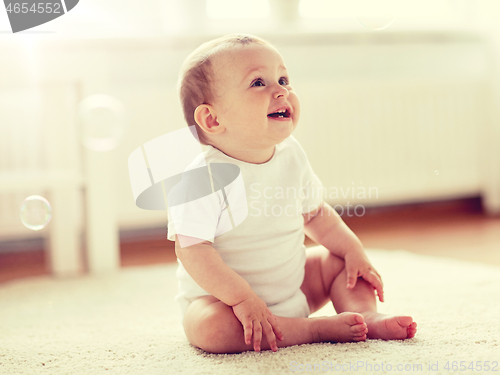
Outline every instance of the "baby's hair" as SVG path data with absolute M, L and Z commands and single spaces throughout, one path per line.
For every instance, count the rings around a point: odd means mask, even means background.
M 204 43 L 191 53 L 184 62 L 180 70 L 177 88 L 186 122 L 188 126 L 195 124 L 199 139 L 202 144 L 208 144 L 208 140 L 205 134 L 196 122 L 194 117 L 194 113 L 197 107 L 202 104 L 213 104 L 214 96 L 214 92 L 211 84 L 213 81 L 212 58 L 216 55 L 233 47 L 239 45 L 248 45 L 252 43 L 272 44 L 263 39 L 249 34 L 230 34 Z

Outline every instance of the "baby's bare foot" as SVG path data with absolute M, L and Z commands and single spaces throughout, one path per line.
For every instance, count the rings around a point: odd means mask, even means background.
M 362 341 L 366 340 L 367 334 L 367 326 L 362 315 L 357 313 L 346 312 L 330 317 L 324 317 L 312 318 L 313 322 L 313 330 L 314 336 L 317 342 L 343 342 Z
M 416 333 L 417 329 L 416 330 L 417 324 L 410 316 L 402 316 L 388 315 L 375 312 L 362 313 L 368 327 L 368 333 L 367 338 L 372 339 L 381 339 L 385 340 L 398 339 L 405 339 L 414 337 Z

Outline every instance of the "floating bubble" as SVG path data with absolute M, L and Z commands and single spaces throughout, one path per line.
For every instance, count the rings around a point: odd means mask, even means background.
M 372 30 L 382 30 L 388 28 L 393 22 L 395 18 L 392 16 L 366 16 L 362 17 L 357 17 L 360 23 L 365 27 Z
M 436 170 L 434 171 L 435 175 L 439 175 L 439 170 Z
M 20 215 L 21 221 L 26 228 L 37 231 L 42 229 L 50 222 L 52 215 L 52 211 L 50 203 L 46 199 L 42 197 L 37 195 L 33 195 L 25 199 L 21 207 Z
M 117 99 L 108 95 L 100 94 L 95 94 L 84 99 L 79 103 L 78 114 L 81 140 L 84 146 L 92 151 L 103 152 L 112 150 L 118 146 L 125 131 L 125 106 Z

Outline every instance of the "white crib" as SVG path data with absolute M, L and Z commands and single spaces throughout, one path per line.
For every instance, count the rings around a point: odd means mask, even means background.
M 77 103 L 77 91 L 75 85 L 54 83 L 35 86 L 2 87 L 0 94 L 0 220 L 2 226 L 2 237 L 29 237 L 37 234 L 22 226 L 19 216 L 21 203 L 28 195 L 41 195 L 48 199 L 51 204 L 53 212 L 51 223 L 40 233 L 45 236 L 49 234 L 50 263 L 52 272 L 60 276 L 73 275 L 82 272 L 83 263 L 81 249 L 82 220 L 81 195 L 84 187 L 80 151 L 77 142 L 75 118 L 74 114 Z

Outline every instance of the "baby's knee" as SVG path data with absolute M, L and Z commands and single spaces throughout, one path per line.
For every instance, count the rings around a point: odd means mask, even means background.
M 187 312 L 184 322 L 184 329 L 187 337 L 191 344 L 205 351 L 212 353 L 226 353 L 230 350 L 227 346 L 228 340 L 232 335 L 230 331 L 234 331 L 234 319 L 239 323 L 233 313 L 232 308 L 219 301 L 201 306 L 193 306 L 194 308 Z
M 340 257 L 335 255 L 329 252 L 324 255 L 322 261 L 321 274 L 323 278 L 323 285 L 328 293 L 332 285 L 332 284 L 339 275 L 344 271 L 345 267 L 345 261 Z
M 307 263 L 309 263 L 311 268 L 316 269 L 327 267 L 328 268 L 334 267 L 336 269 L 343 269 L 345 265 L 344 259 L 336 255 L 332 254 L 329 250 L 322 246 L 316 246 L 318 247 L 308 248 L 307 251 Z
M 321 267 L 322 271 L 327 271 L 322 273 L 325 274 L 331 273 L 336 276 L 345 268 L 345 263 L 344 259 L 338 256 L 333 254 L 325 248 L 321 254 Z
M 345 267 L 345 260 L 342 258 L 329 252 L 328 256 L 329 258 L 329 263 L 333 264 L 337 267 L 335 268 L 344 269 Z

